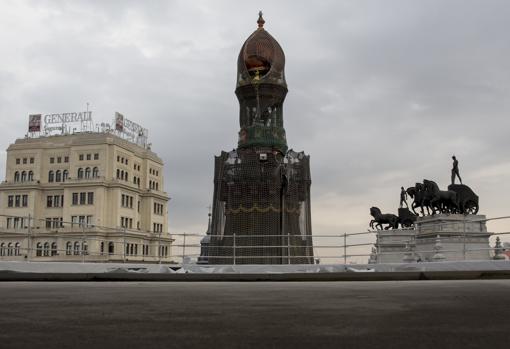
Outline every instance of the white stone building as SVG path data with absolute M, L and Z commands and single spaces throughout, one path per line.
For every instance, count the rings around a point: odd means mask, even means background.
M 0 187 L 0 260 L 81 261 L 106 261 L 169 262 L 172 240 L 168 232 L 168 218 L 167 205 L 169 198 L 164 189 L 162 160 L 148 148 L 127 141 L 111 133 L 83 132 L 79 133 L 18 139 L 7 148 L 6 176 Z

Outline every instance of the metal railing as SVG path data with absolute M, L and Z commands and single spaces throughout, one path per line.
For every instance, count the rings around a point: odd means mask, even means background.
M 100 262 L 136 262 L 181 264 L 185 263 L 224 262 L 231 264 L 263 263 L 267 261 L 278 264 L 311 263 L 332 264 L 366 263 L 371 259 L 376 261 L 386 256 L 404 257 L 406 253 L 423 254 L 441 253 L 446 254 L 460 253 L 465 261 L 473 252 L 486 251 L 489 256 L 501 256 L 505 250 L 505 246 L 495 244 L 497 238 L 507 239 L 510 232 L 491 233 L 488 246 L 471 247 L 469 239 L 489 236 L 484 232 L 469 232 L 465 229 L 454 236 L 450 234 L 450 239 L 457 239 L 457 248 L 446 248 L 436 249 L 432 243 L 436 236 L 425 238 L 430 240 L 429 247 L 417 250 L 415 234 L 420 232 L 420 225 L 407 229 L 399 229 L 398 232 L 408 233 L 410 238 L 399 240 L 402 249 L 395 251 L 384 251 L 379 245 L 378 234 L 391 234 L 391 230 L 386 231 L 368 230 L 364 232 L 332 234 L 294 235 L 257 235 L 207 236 L 213 243 L 207 246 L 200 243 L 205 234 L 183 233 L 163 234 L 162 232 L 144 231 L 122 227 L 111 227 L 99 226 L 82 222 L 64 222 L 58 221 L 57 225 L 48 227 L 46 219 L 34 219 L 29 216 L 25 217 L 3 215 L 7 218 L 23 218 L 23 227 L 0 228 L 0 260 L 22 260 Z M 467 221 L 485 223 L 498 220 L 510 219 L 510 216 Z M 439 231 L 448 232 L 448 223 L 439 224 Z M 222 239 L 220 244 L 214 242 Z M 313 244 L 309 246 L 310 238 Z

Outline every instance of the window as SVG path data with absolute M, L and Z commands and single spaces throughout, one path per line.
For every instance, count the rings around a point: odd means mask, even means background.
M 104 253 L 104 246 L 105 248 L 103 240 L 100 244 L 100 254 L 103 255 Z
M 94 167 L 92 171 L 92 177 L 94 178 L 98 178 L 99 176 L 99 172 L 98 167 Z
M 119 179 L 120 177 L 120 169 L 117 169 L 116 172 L 116 178 Z
M 1 243 L 0 246 L 0 256 L 4 256 L 5 254 L 5 243 Z
M 87 195 L 87 204 L 92 205 L 94 204 L 94 192 L 88 192 Z
M 29 161 L 31 165 L 32 164 L 34 163 L 34 157 L 30 157 Z
M 47 207 L 51 208 L 52 206 L 53 208 L 53 196 L 49 195 L 48 197 L 47 195 Z
M 20 243 L 18 242 L 16 242 L 15 245 L 14 255 L 17 256 L 21 256 L 20 245 Z
M 77 173 L 77 177 L 80 179 L 83 178 L 84 174 L 84 172 L 82 168 L 79 168 Z
M 12 220 L 11 216 L 10 218 L 9 216 L 6 220 L 6 228 L 11 228 Z
M 86 241 L 83 241 L 82 244 L 82 252 L 84 255 L 88 255 L 88 245 Z
M 59 171 L 58 169 L 55 174 L 55 182 L 61 182 L 62 178 L 60 169 Z
M 19 182 L 20 180 L 20 174 L 17 170 L 14 174 L 14 180 L 15 182 Z
M 54 157 L 50 157 L 49 161 L 50 159 L 49 163 L 50 161 L 50 164 L 53 164 L 55 162 L 55 158 Z
M 109 255 L 113 255 L 114 253 L 114 243 L 110 241 L 108 244 L 108 253 Z
M 26 195 L 22 195 L 22 207 L 27 207 L 28 205 L 28 195 L 24 194 Z
M 44 244 L 43 251 L 43 255 L 45 256 L 49 256 L 50 250 L 50 246 L 49 242 L 45 242 Z
M 63 172 L 62 181 L 65 182 L 68 178 L 69 173 L 68 170 L 64 170 Z
M 23 164 L 27 164 L 27 158 L 23 158 Z
M 94 156 L 94 160 L 99 160 L 99 153 L 95 153 Z
M 51 256 L 56 256 L 57 254 L 57 243 L 55 242 L 54 241 L 51 245 Z
M 86 204 L 86 195 L 88 195 L 84 192 L 81 192 L 80 195 L 80 205 L 82 205 Z
M 117 155 L 117 162 L 120 162 L 120 157 L 121 156 Z M 17 160 L 18 160 L 18 159 L 17 158 Z
M 69 240 L 66 244 L 66 255 L 71 255 L 72 253 L 72 244 Z
M 78 205 L 78 193 L 72 193 L 72 205 Z
M 39 241 L 36 245 L 36 256 L 42 256 L 42 245 Z
M 62 157 L 58 156 L 60 157 L 57 157 L 57 163 L 61 163 L 62 161 Z
M 91 170 L 88 166 L 85 170 L 85 178 L 90 178 L 91 174 Z
M 49 171 L 48 176 L 48 182 L 54 182 L 54 173 L 53 171 Z
M 79 161 L 83 161 L 84 159 L 84 155 L 83 154 L 79 154 Z
M 80 253 L 80 244 L 77 240 L 75 243 L 74 241 L 74 255 L 79 255 Z
M 20 163 L 20 158 L 16 158 L 16 164 L 19 165 Z
M 9 195 L 8 198 L 8 207 L 13 207 L 14 205 L 14 195 Z
M 27 175 L 26 171 L 22 171 L 21 174 L 21 181 L 24 182 L 27 180 Z
M 13 254 L 13 252 L 12 243 L 8 243 L 7 248 L 7 256 L 12 256 Z
M 86 157 L 87 160 L 91 160 L 91 154 L 87 154 Z
M 15 207 L 20 207 L 20 203 L 21 197 L 20 195 L 15 195 Z
M 69 161 L 69 156 L 65 156 L 64 159 L 64 163 L 68 163 Z
M 33 177 L 34 173 L 33 175 L 33 171 L 29 171 L 28 174 L 28 181 L 32 181 L 34 180 Z

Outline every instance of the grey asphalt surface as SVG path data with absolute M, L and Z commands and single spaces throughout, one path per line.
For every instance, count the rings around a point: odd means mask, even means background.
M 372 282 L 97 282 L 0 282 L 0 348 L 244 348 L 506 348 L 510 345 L 510 280 L 469 280 L 465 281 L 394 281 Z

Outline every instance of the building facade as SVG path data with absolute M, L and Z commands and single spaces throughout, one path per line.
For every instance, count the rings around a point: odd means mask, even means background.
M 309 155 L 288 149 L 283 119 L 283 105 L 287 91 L 284 68 L 285 64 L 284 52 L 278 43 L 264 28 L 264 21 L 260 13 L 258 21 L 258 29 L 251 34 L 242 46 L 238 59 L 237 84 L 235 92 L 240 104 L 239 122 L 240 126 L 238 146 L 233 151 L 221 153 L 215 160 L 214 189 L 212 219 L 207 241 L 207 251 L 202 251 L 201 261 L 206 261 L 210 264 L 284 264 L 313 263 L 313 256 L 310 205 L 310 178 Z
M 168 233 L 168 219 L 167 206 L 169 198 L 164 189 L 162 160 L 148 148 L 130 142 L 108 132 L 84 132 L 70 134 L 18 139 L 7 148 L 6 178 L 0 185 L 0 260 L 81 261 L 140 261 L 153 262 L 170 260 L 170 247 L 173 240 Z

